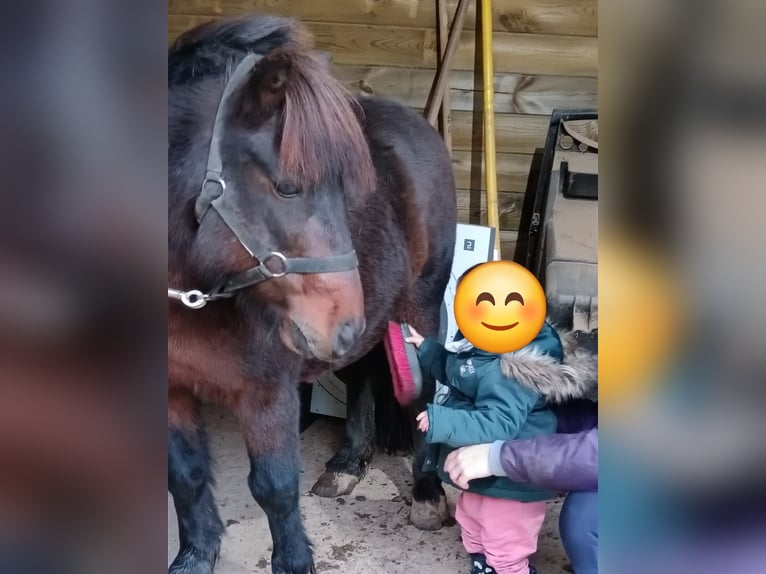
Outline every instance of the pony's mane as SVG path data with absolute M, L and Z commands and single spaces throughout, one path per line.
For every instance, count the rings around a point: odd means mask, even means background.
M 250 17 L 215 20 L 200 25 L 181 34 L 169 48 L 168 69 L 170 86 L 186 85 L 202 79 L 220 76 L 228 73 L 232 67 L 232 63 L 240 60 L 248 53 L 265 54 L 275 49 L 308 45 L 307 36 L 302 26 L 296 21 L 290 19 L 273 17 Z
M 280 170 L 298 185 L 309 187 L 328 179 L 343 178 L 347 184 L 365 190 L 373 190 L 375 185 L 375 172 L 362 126 L 362 111 L 355 99 L 331 74 L 327 62 L 315 55 L 307 32 L 296 20 L 268 17 L 246 17 L 208 23 L 183 33 L 169 49 L 169 86 L 192 85 L 202 79 L 227 76 L 247 53 L 262 53 L 267 59 L 288 58 L 290 63 L 285 89 L 285 101 L 281 119 Z

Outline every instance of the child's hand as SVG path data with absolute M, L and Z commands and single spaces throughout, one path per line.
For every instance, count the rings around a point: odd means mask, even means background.
M 411 334 L 410 336 L 405 338 L 405 342 L 415 345 L 415 347 L 419 349 L 425 338 L 417 332 L 411 325 L 407 325 Z
M 429 429 L 429 420 L 427 411 L 423 411 L 417 415 L 416 419 L 418 423 L 418 428 L 422 433 L 427 433 Z

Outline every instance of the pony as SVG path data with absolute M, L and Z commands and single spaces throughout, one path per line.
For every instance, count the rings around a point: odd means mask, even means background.
M 423 334 L 437 335 L 442 297 L 450 274 L 455 240 L 456 203 L 451 161 L 442 139 L 419 114 L 384 99 L 354 98 L 332 77 L 327 59 L 315 52 L 302 25 L 289 19 L 252 16 L 206 23 L 181 35 L 169 48 L 168 151 L 168 488 L 175 502 L 181 547 L 169 570 L 173 574 L 212 573 L 219 551 L 223 528 L 211 490 L 212 473 L 200 405 L 208 401 L 230 409 L 240 423 L 250 461 L 249 489 L 267 516 L 273 541 L 272 572 L 282 574 L 314 573 L 312 549 L 299 512 L 299 385 L 329 371 L 339 372 L 349 387 L 346 441 L 314 488 L 325 497 L 350 491 L 368 469 L 376 431 L 401 422 L 381 420 L 386 408 L 376 413 L 376 398 L 380 393 L 382 339 L 389 321 L 408 322 Z M 435 474 L 419 472 L 424 454 L 421 437 L 416 435 L 412 519 L 421 528 L 439 528 L 446 511 L 444 490 Z

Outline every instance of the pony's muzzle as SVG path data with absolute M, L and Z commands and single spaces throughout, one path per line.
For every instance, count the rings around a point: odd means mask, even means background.
M 365 319 L 359 320 L 349 320 L 340 324 L 334 331 L 329 348 L 321 343 L 321 338 L 307 325 L 299 325 L 290 320 L 290 346 L 300 354 L 307 358 L 312 358 L 328 362 L 340 360 L 351 349 L 360 336 L 364 333 L 366 326 Z
M 292 291 L 286 298 L 288 305 L 286 317 L 287 321 L 282 331 L 283 340 L 287 346 L 308 359 L 316 359 L 327 362 L 334 362 L 347 355 L 366 328 L 364 296 L 358 271 L 319 274 L 286 276 L 290 281 L 287 285 Z
M 344 356 L 363 333 L 366 327 L 365 319 L 359 320 L 349 320 L 338 326 L 333 337 L 332 356 L 333 360 L 337 360 Z

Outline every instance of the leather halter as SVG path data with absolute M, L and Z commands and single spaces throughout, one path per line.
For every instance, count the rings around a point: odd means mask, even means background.
M 195 204 L 195 216 L 199 225 L 210 209 L 214 210 L 233 233 L 244 248 L 258 264 L 248 270 L 231 275 L 221 286 L 208 293 L 202 293 L 197 290 L 186 292 L 169 289 L 169 298 L 178 299 L 191 308 L 201 308 L 208 301 L 230 297 L 238 291 L 269 279 L 281 277 L 289 273 L 308 274 L 348 271 L 359 267 L 355 250 L 342 254 L 319 258 L 291 258 L 265 247 L 251 234 L 249 222 L 243 222 L 229 200 L 230 192 L 223 177 L 223 165 L 221 153 L 221 143 L 229 100 L 246 81 L 251 70 L 264 56 L 250 53 L 238 64 L 226 85 L 218 106 L 214 123 L 205 175 L 200 193 Z

